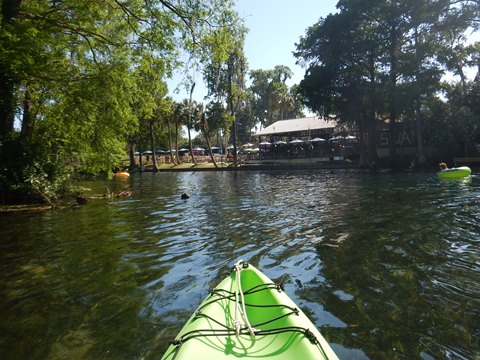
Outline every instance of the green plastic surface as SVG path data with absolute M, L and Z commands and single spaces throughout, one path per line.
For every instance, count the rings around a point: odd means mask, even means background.
M 282 289 L 275 287 L 271 280 L 250 264 L 241 270 L 241 287 L 244 293 L 247 316 L 250 323 L 256 330 L 256 336 L 250 335 L 247 329 L 243 329 L 240 335 L 234 334 L 234 319 L 241 319 L 236 309 L 235 295 L 230 295 L 238 290 L 235 270 L 217 286 L 216 291 L 208 296 L 199 307 L 200 313 L 195 312 L 175 338 L 184 340 L 180 345 L 170 345 L 162 359 L 166 360 L 181 359 L 206 359 L 210 360 L 221 359 L 285 359 L 297 360 L 320 359 L 338 359 L 329 345 L 314 325 L 286 294 Z
M 440 171 L 436 174 L 441 178 L 460 178 L 468 176 L 472 173 L 470 168 L 466 166 L 461 166 L 463 167 L 452 168 Z

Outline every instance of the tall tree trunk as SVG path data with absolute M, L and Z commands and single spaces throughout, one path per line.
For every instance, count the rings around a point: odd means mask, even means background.
M 390 73 L 389 77 L 390 83 L 389 99 L 390 101 L 389 126 L 390 140 L 389 138 L 390 152 L 390 161 L 391 167 L 397 167 L 396 138 L 397 138 L 396 133 L 397 107 L 397 75 L 397 45 L 398 41 L 397 36 L 397 29 L 391 29 L 390 57 Z
M 197 164 L 195 156 L 193 152 L 193 145 L 191 135 L 190 123 L 187 127 L 188 136 L 189 144 L 189 149 L 192 163 L 194 163 L 194 165 L 198 165 Z
M 196 166 L 197 164 L 196 159 L 194 154 L 193 151 L 193 147 L 191 135 L 191 131 L 193 114 L 192 98 L 194 89 L 195 87 L 195 82 L 193 82 L 193 83 L 190 90 L 189 107 L 189 115 L 187 129 L 188 129 L 189 149 L 192 161 Z
M 170 121 L 171 119 L 169 115 L 167 118 L 167 123 L 168 141 L 170 153 L 170 158 L 172 163 L 176 165 L 177 165 L 175 158 L 173 155 L 173 150 L 172 152 L 173 145 L 171 133 L 171 126 Z
M 415 57 L 415 65 L 416 67 L 415 72 L 416 88 L 415 111 L 415 126 L 417 145 L 417 166 L 422 167 L 426 165 L 427 161 L 423 144 L 422 127 L 421 100 L 421 95 L 420 93 L 422 81 L 420 71 L 420 59 L 418 39 L 418 27 L 414 27 Z
M 179 129 L 179 119 L 176 119 L 175 126 L 175 155 L 174 155 L 176 159 L 176 163 L 178 164 L 182 163 L 181 162 L 179 158 L 178 151 L 178 147 Z
M 202 114 L 201 128 L 203 132 L 204 137 L 206 142 L 208 151 L 212 162 L 214 164 L 215 168 L 218 168 L 218 165 L 217 165 L 212 152 L 211 147 L 209 136 L 207 130 L 207 128 L 205 114 Z
M 359 162 L 358 166 L 361 168 L 367 168 L 369 165 L 368 147 L 365 141 L 368 141 L 368 136 L 366 136 L 365 131 L 365 116 L 363 115 L 360 120 L 358 124 L 359 139 L 360 149 L 360 153 Z
M 17 83 L 17 80 L 11 72 L 10 69 L 8 56 L 2 55 L 4 56 L 0 56 L 0 142 L 10 139 L 13 133 L 14 120 L 15 116 L 15 87 Z M 4 26 L 8 25 L 12 25 L 19 12 L 21 0 L 3 0 L 1 7 L 1 20 L 0 27 L 3 31 Z M 6 36 L 2 34 L 0 36 Z
M 135 162 L 134 147 L 133 142 L 130 142 L 129 145 L 129 166 L 128 168 L 129 172 L 133 172 L 135 169 Z
M 376 122 L 377 102 L 376 98 L 377 94 L 376 82 L 375 69 L 375 58 L 372 50 L 370 54 L 369 64 L 370 82 L 370 108 L 368 113 L 367 126 L 366 130 L 368 139 L 368 148 L 369 166 L 371 169 L 375 169 L 377 165 L 378 160 L 377 149 L 377 131 Z
M 156 162 L 155 144 L 154 125 L 154 120 L 150 120 L 149 122 L 150 132 L 150 143 L 152 151 L 152 156 L 153 172 L 158 172 L 157 161 Z
M 233 145 L 233 155 L 234 163 L 235 167 L 238 163 L 238 159 L 237 142 L 236 132 L 237 134 L 236 126 L 237 128 L 236 120 L 234 120 L 233 123 Z M 234 116 L 233 113 L 232 116 Z
M 31 138 L 33 134 L 36 116 L 35 112 L 34 95 L 34 90 L 30 82 L 26 87 L 23 104 L 23 113 L 21 131 L 21 136 L 22 141 L 26 141 L 28 142 Z
M 237 133 L 236 128 L 237 126 L 235 116 L 233 96 L 233 65 L 229 64 L 228 74 L 229 94 L 228 101 L 230 113 L 231 117 L 232 115 L 233 123 L 233 153 L 234 164 L 236 167 L 238 163 L 237 146 Z
M 224 130 L 223 139 L 222 138 L 223 155 L 225 155 L 225 157 L 228 153 L 228 145 L 230 137 L 230 134 L 228 129 L 226 130 Z
M 144 168 L 143 167 L 143 160 L 142 149 L 140 146 L 138 150 L 139 152 L 139 172 L 143 172 Z
M 0 60 L 0 141 L 2 142 L 11 138 L 13 132 L 15 100 L 14 97 L 14 92 L 15 82 L 10 77 L 7 70 L 3 60 Z

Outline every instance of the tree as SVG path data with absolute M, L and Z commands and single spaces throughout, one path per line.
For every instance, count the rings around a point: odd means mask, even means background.
M 207 151 L 215 168 L 218 168 L 218 166 L 213 155 L 212 149 L 211 147 L 208 123 L 206 115 L 206 112 L 205 112 L 202 104 L 198 104 L 196 107 L 194 112 L 195 116 L 196 123 L 199 127 L 203 135 L 207 147 Z
M 201 119 L 201 129 L 208 146 L 212 161 L 217 168 L 216 162 L 214 160 L 210 145 L 210 141 L 209 140 L 212 135 L 221 131 L 225 134 L 227 133 L 231 126 L 231 121 L 232 119 L 229 115 L 222 103 L 218 101 L 214 101 L 209 103 L 204 114 Z M 227 144 L 223 144 L 225 149 Z
M 277 65 L 273 70 L 252 70 L 250 73 L 250 78 L 252 81 L 249 91 L 252 95 L 252 105 L 253 115 L 257 123 L 265 127 L 271 124 L 275 121 L 284 119 L 296 108 L 295 100 L 285 82 L 292 77 L 292 71 L 287 66 Z
M 245 97 L 245 75 L 248 67 L 243 50 L 246 31 L 242 21 L 235 12 L 228 15 L 221 20 L 221 26 L 214 32 L 209 35 L 205 40 L 209 47 L 209 51 L 212 55 L 205 63 L 207 64 L 204 70 L 204 79 L 207 85 L 208 92 L 208 96 L 213 98 L 217 101 L 225 101 L 232 121 L 232 129 L 234 152 L 234 157 L 235 165 L 237 162 L 237 152 L 236 129 L 237 125 L 236 116 L 242 104 Z M 234 24 L 233 29 L 230 24 Z
M 126 44 L 142 44 L 140 38 L 143 33 L 134 21 L 125 21 L 125 6 L 104 6 L 98 3 L 84 4 L 74 0 L 62 2 L 46 2 L 8 1 L 2 3 L 2 32 L 0 38 L 0 52 L 10 55 L 2 58 L 0 68 L 0 77 L 10 81 L 0 83 L 0 92 L 7 101 L 0 103 L 0 134 L 2 163 L 7 165 L 8 170 L 2 174 L 1 185 L 4 194 L 12 194 L 12 180 L 27 185 L 26 180 L 38 177 L 45 180 L 45 188 L 62 177 L 56 169 L 67 168 L 80 168 L 84 172 L 98 173 L 117 163 L 124 148 L 123 142 L 128 132 L 134 129 L 136 119 L 131 107 L 136 95 L 140 95 L 142 89 L 136 86 L 133 71 L 138 49 L 134 49 Z M 42 137 L 41 145 L 45 149 L 22 159 L 17 155 L 29 153 L 37 141 L 36 137 Z M 14 131 L 14 110 L 18 105 L 21 116 L 21 133 Z M 132 4 L 130 10 L 139 12 L 138 4 Z M 12 161 L 18 165 L 9 166 Z M 136 30 L 138 37 L 132 36 Z
M 134 74 L 139 88 L 144 89 L 142 97 L 137 99 L 135 108 L 137 115 L 140 120 L 140 134 L 143 128 L 148 129 L 148 141 L 144 142 L 149 145 L 144 147 L 150 149 L 152 153 L 153 172 L 158 172 L 155 153 L 156 149 L 155 142 L 155 128 L 158 121 L 158 109 L 161 103 L 162 98 L 164 98 L 167 92 L 166 84 L 162 80 L 164 73 L 163 63 L 156 58 L 149 57 L 152 54 L 145 53 L 141 62 L 135 70 Z
M 297 46 L 296 56 L 304 63 L 309 65 L 304 79 L 300 84 L 300 90 L 307 106 L 326 117 L 334 115 L 339 122 L 358 129 L 361 143 L 369 146 L 362 146 L 360 166 L 375 166 L 376 162 L 376 116 L 378 111 L 377 100 L 379 93 L 379 63 L 378 56 L 380 42 L 378 38 L 376 26 L 367 21 L 362 14 L 366 12 L 362 4 L 348 4 L 352 7 L 337 14 L 331 15 L 309 28 L 305 37 L 301 38 Z M 367 155 L 362 151 L 367 148 Z
M 172 137 L 173 133 L 171 121 L 175 121 L 177 107 L 177 103 L 174 102 L 172 98 L 168 97 L 162 99 L 158 111 L 158 117 L 163 120 L 159 122 L 165 130 L 163 133 L 166 138 L 164 141 L 167 145 L 169 152 L 170 159 L 173 164 L 177 165 L 176 152 L 175 153 L 172 151 L 174 147 Z
M 169 74 L 178 64 L 178 49 L 202 48 L 202 41 L 208 33 L 216 28 L 216 21 L 233 9 L 231 0 L 162 0 L 147 2 L 135 0 L 126 3 L 113 0 L 91 1 L 68 0 L 64 1 L 42 1 L 10 0 L 1 3 L 0 62 L 0 157 L 1 161 L 0 186 L 5 200 L 13 201 L 14 187 L 24 194 L 29 191 L 19 185 L 41 173 L 46 173 L 45 182 L 56 182 L 55 178 L 67 180 L 68 176 L 59 176 L 59 169 L 71 168 L 70 174 L 106 172 L 118 163 L 125 149 L 125 141 L 134 139 L 141 121 L 154 121 L 152 117 L 155 107 L 151 92 L 154 78 L 144 82 L 138 80 L 137 69 L 150 66 L 158 72 L 158 79 Z M 18 132 L 14 127 L 15 119 L 20 124 Z M 43 149 L 38 151 L 38 142 Z
M 191 130 L 193 126 L 193 119 L 194 105 L 192 101 L 193 92 L 195 87 L 195 83 L 193 83 L 190 90 L 190 95 L 188 107 L 188 116 L 187 127 L 188 131 L 189 149 L 191 154 L 192 162 L 196 165 L 197 165 L 195 157 L 193 153 L 192 139 L 191 136 Z
M 173 118 L 175 125 L 175 144 L 176 162 L 181 164 L 181 162 L 178 156 L 178 142 L 180 138 L 181 133 L 180 132 L 181 127 L 184 126 L 187 128 L 188 142 L 189 150 L 192 162 L 196 165 L 196 160 L 193 153 L 193 146 L 192 142 L 191 131 L 194 127 L 194 112 L 197 105 L 194 101 L 188 99 L 184 99 L 183 101 L 175 104 L 173 114 Z
M 304 101 L 298 84 L 294 84 L 290 89 L 289 91 L 289 95 L 292 101 L 293 108 L 290 109 L 284 117 L 285 118 L 289 119 L 296 118 L 300 118 L 305 116 L 304 111 L 304 104 L 303 106 Z
M 171 152 L 175 154 L 173 156 L 173 161 L 176 165 L 181 163 L 178 153 L 179 143 L 180 131 L 181 125 L 185 124 L 185 120 L 190 116 L 190 109 L 189 105 L 188 100 L 183 100 L 185 101 L 179 103 L 175 103 L 173 113 L 173 119 L 175 127 L 175 145 L 173 150 L 171 147 Z M 192 149 L 189 150 L 192 152 Z
M 396 143 L 396 124 L 400 121 L 406 123 L 410 121 L 415 125 L 417 140 L 417 165 L 426 162 L 423 146 L 423 113 L 427 111 L 426 100 L 440 90 L 439 80 L 444 71 L 438 61 L 441 55 L 446 59 L 455 59 L 445 41 L 450 38 L 458 41 L 469 26 L 475 28 L 470 10 L 474 8 L 471 1 L 452 2 L 445 0 L 399 1 L 375 1 L 345 0 L 338 2 L 339 13 L 331 15 L 309 28 L 306 36 L 301 38 L 296 53 L 299 62 L 308 66 L 306 76 L 299 86 L 305 102 L 312 110 L 327 114 L 335 114 L 340 121 L 346 121 L 357 126 L 362 138 L 365 130 L 368 134 L 368 151 L 370 165 L 376 162 L 375 124 L 377 117 L 388 120 L 390 131 L 390 158 L 393 166 L 397 166 Z M 462 63 L 454 62 L 458 74 L 462 76 L 462 69 L 469 62 L 465 59 Z M 443 52 L 450 55 L 444 57 Z

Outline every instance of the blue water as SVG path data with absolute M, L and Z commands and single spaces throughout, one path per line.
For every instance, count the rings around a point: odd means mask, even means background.
M 459 181 L 442 181 L 429 173 L 371 173 L 356 171 L 303 171 L 238 172 L 191 172 L 136 175 L 127 180 L 84 184 L 94 193 L 125 190 L 133 192 L 130 197 L 90 201 L 88 205 L 64 210 L 0 216 L 0 312 L 0 358 L 5 359 L 127 358 L 132 359 L 158 359 L 183 324 L 207 294 L 225 275 L 238 259 L 248 260 L 276 282 L 285 281 L 287 293 L 309 316 L 328 340 L 341 359 L 480 359 L 480 177 L 475 176 Z M 192 195 L 187 201 L 179 198 L 183 191 Z

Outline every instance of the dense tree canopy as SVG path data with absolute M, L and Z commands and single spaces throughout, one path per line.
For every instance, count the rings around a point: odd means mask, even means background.
M 255 121 L 263 126 L 267 126 L 278 120 L 293 118 L 301 114 L 301 109 L 299 109 L 295 89 L 290 89 L 285 82 L 293 76 L 291 69 L 286 66 L 281 65 L 277 65 L 273 70 L 251 70 L 250 75 L 252 83 L 249 89 L 252 95 L 252 114 Z
M 424 124 L 433 110 L 428 107 L 436 103 L 434 99 L 442 96 L 448 100 L 452 91 L 471 92 L 474 98 L 478 88 L 470 86 L 465 75 L 466 68 L 478 65 L 478 44 L 468 44 L 465 36 L 478 29 L 479 10 L 480 6 L 477 1 L 426 0 L 398 0 L 380 1 L 340 0 L 337 5 L 339 12 L 323 18 L 309 28 L 297 45 L 296 55 L 299 62 L 307 67 L 306 75 L 299 88 L 307 107 L 324 115 L 335 115 L 339 121 L 348 123 L 357 128 L 368 152 L 362 159 L 371 165 L 376 162 L 376 121 L 386 119 L 390 127 L 391 159 L 396 160 L 395 124 L 400 121 L 414 123 L 418 146 L 417 161 L 420 165 L 426 161 L 423 147 L 426 130 L 433 131 L 431 124 Z M 478 136 L 479 120 L 459 115 L 455 102 L 448 102 L 452 117 L 449 121 L 458 122 L 472 130 Z M 461 79 L 455 86 L 444 86 L 441 79 L 450 70 Z M 432 139 L 437 137 L 430 133 L 428 137 Z M 464 136 L 460 140 L 469 140 Z
M 167 94 L 164 81 L 179 63 L 179 53 L 182 49 L 200 64 L 207 58 L 207 53 L 197 50 L 210 41 L 211 35 L 221 25 L 226 27 L 224 19 L 232 14 L 233 4 L 232 0 L 170 0 L 121 2 L 114 0 L 88 1 L 70 0 L 54 1 L 8 0 L 1 3 L 0 31 L 0 190 L 3 201 L 22 200 L 11 195 L 26 194 L 30 189 L 45 199 L 57 193 L 56 189 L 79 170 L 93 174 L 110 169 L 124 153 L 126 140 L 140 139 L 136 134 L 143 123 L 154 126 L 160 100 Z

